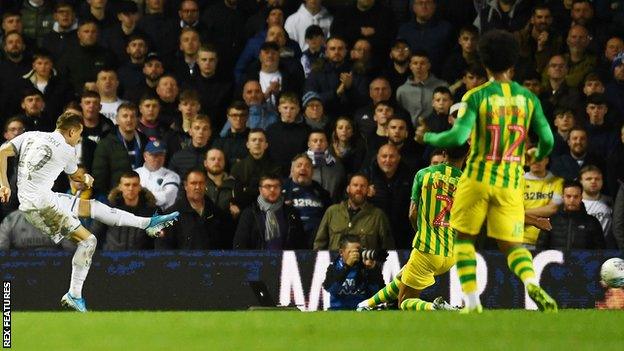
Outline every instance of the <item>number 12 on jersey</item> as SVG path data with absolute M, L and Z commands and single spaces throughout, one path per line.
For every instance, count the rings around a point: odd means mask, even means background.
M 508 125 L 507 127 L 510 137 L 514 134 L 517 134 L 517 136 L 512 144 L 506 149 L 504 149 L 504 145 L 500 145 L 501 131 L 501 126 L 494 124 L 492 125 L 487 125 L 486 128 L 491 135 L 490 142 L 490 152 L 486 157 L 487 161 L 500 162 L 501 160 L 504 162 L 520 162 L 521 156 L 514 155 L 515 151 L 525 139 L 526 135 L 526 131 L 524 127 L 519 125 Z

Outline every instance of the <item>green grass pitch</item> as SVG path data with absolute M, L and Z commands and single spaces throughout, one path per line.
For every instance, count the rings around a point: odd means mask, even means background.
M 553 314 L 516 310 L 494 310 L 478 315 L 461 315 L 450 312 L 413 313 L 397 311 L 359 312 L 320 312 L 306 313 L 294 311 L 201 312 L 90 312 L 86 314 L 67 312 L 14 312 L 12 318 L 12 345 L 14 350 L 120 350 L 124 351 L 147 350 L 327 350 L 482 350 L 624 350 L 624 311 L 566 310 Z

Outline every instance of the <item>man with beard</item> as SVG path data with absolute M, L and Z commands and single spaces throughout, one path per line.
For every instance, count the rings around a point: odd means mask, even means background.
M 4 108 L 11 100 L 11 92 L 25 74 L 32 68 L 30 58 L 25 54 L 26 46 L 25 48 L 23 37 L 20 33 L 14 31 L 6 34 L 4 40 L 2 47 L 2 55 L 0 58 L 0 77 L 2 77 L 0 84 L 0 103 Z M 8 117 L 12 111 L 3 108 L 0 116 Z
M 553 19 L 550 8 L 545 4 L 534 6 L 532 15 L 528 24 L 522 29 L 514 33 L 514 38 L 519 43 L 520 49 L 520 56 L 522 59 L 522 66 L 527 71 L 533 71 L 542 72 L 546 66 L 550 57 L 558 53 L 563 45 L 563 41 L 562 37 L 552 29 Z
M 420 169 L 425 167 L 428 163 L 429 155 L 425 153 L 425 147 L 408 137 L 408 130 L 405 120 L 393 116 L 388 122 L 387 128 L 388 134 L 388 142 L 397 147 L 402 161 L 408 168 L 411 172 L 415 172 Z
M 304 246 L 307 249 L 312 248 L 317 231 L 325 210 L 330 206 L 331 202 L 329 193 L 317 182 L 312 179 L 312 172 L 313 164 L 306 154 L 298 154 L 293 159 L 291 165 L 290 176 L 283 185 L 282 193 L 285 203 L 294 207 L 298 212 L 304 224 L 303 228 L 305 233 Z
M 133 85 L 125 85 L 124 90 L 125 92 L 124 99 L 131 101 L 136 104 L 138 104 L 140 98 L 148 92 L 155 94 L 157 83 L 164 73 L 164 69 L 163 62 L 157 53 L 152 52 L 148 54 L 142 66 L 142 75 L 139 81 Z
M 357 173 L 351 176 L 346 190 L 348 199 L 338 204 L 330 206 L 325 213 L 319 226 L 313 246 L 314 250 L 340 250 L 340 239 L 345 235 L 351 234 L 359 236 L 363 247 L 369 249 L 394 249 L 394 244 L 388 219 L 382 210 L 367 202 L 367 194 L 369 187 L 369 179 L 363 174 Z
M 211 148 L 206 154 L 206 158 L 203 164 L 208 177 L 206 181 L 205 194 L 223 213 L 223 230 L 231 234 L 226 248 L 232 248 L 232 236 L 236 228 L 241 209 L 239 202 L 242 190 L 242 186 L 239 181 L 225 171 L 225 155 L 221 149 Z
M 579 126 L 575 126 L 570 131 L 568 139 L 568 145 L 570 149 L 569 153 L 553 158 L 552 167 L 551 169 L 554 174 L 567 180 L 573 180 L 578 178 L 581 168 L 590 164 L 598 167 L 599 169 L 604 170 L 605 166 L 603 157 L 592 153 L 588 151 L 588 136 L 586 130 Z
M 396 92 L 399 86 L 405 83 L 411 73 L 409 69 L 409 60 L 412 54 L 409 44 L 403 39 L 397 39 L 392 46 L 389 55 L 392 64 L 383 71 L 383 75 L 387 78 L 390 83 L 391 89 L 392 92 Z

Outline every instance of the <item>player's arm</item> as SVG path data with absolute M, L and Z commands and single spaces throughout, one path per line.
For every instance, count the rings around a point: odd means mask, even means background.
M 433 133 L 429 132 L 424 134 L 424 142 L 437 147 L 456 147 L 464 144 L 468 139 L 476 119 L 476 114 L 469 107 L 464 107 L 463 113 L 455 122 L 451 129 L 440 133 Z
M 534 226 L 539 229 L 543 231 L 548 231 L 552 230 L 552 226 L 550 222 L 549 218 L 542 217 L 529 214 L 525 212 L 525 224 Z
M 8 142 L 0 146 L 0 202 L 8 202 L 11 194 L 7 173 L 8 158 L 16 155 L 15 147 L 12 143 Z
M 531 122 L 531 128 L 537 135 L 539 139 L 536 152 L 534 156 L 535 161 L 540 161 L 551 152 L 554 146 L 554 137 L 551 129 L 545 117 L 540 103 L 538 99 L 534 97 L 531 101 L 534 107 L 534 111 Z
M 550 203 L 544 206 L 529 209 L 525 208 L 525 214 L 527 214 L 540 217 L 549 217 L 553 215 L 557 212 L 559 208 L 559 204 L 555 202 L 551 201 Z
M 417 203 L 412 200 L 410 203 L 409 212 L 408 216 L 411 224 L 414 231 L 417 231 L 418 227 L 417 222 L 418 215 L 417 217 L 418 210 L 418 206 Z
M 422 184 L 423 172 L 422 170 L 415 175 L 414 180 L 412 186 L 410 207 L 409 208 L 408 217 L 414 231 L 418 231 L 418 225 L 417 221 L 418 217 L 418 205 L 420 197 Z

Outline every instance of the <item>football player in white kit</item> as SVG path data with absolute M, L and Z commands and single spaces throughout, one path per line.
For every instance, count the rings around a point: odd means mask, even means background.
M 65 238 L 77 241 L 77 247 L 72 260 L 72 271 L 69 291 L 61 299 L 61 305 L 83 312 L 87 312 L 85 300 L 82 296 L 82 288 L 91 264 L 91 259 L 97 244 L 96 237 L 80 224 L 78 217 L 91 217 L 107 225 L 130 226 L 145 229 L 148 235 L 155 237 L 166 227 L 171 225 L 178 218 L 179 212 L 149 218 L 136 216 L 128 212 L 113 208 L 95 200 L 79 199 L 70 195 L 52 192 L 53 183 L 62 171 L 70 175 L 71 180 L 84 183 L 89 188 L 93 182 L 93 177 L 78 168 L 74 146 L 80 141 L 83 128 L 80 116 L 67 111 L 58 118 L 55 131 L 50 133 L 40 132 L 27 132 L 0 146 L 0 202 L 8 202 L 11 193 L 7 176 L 7 158 L 13 156 L 18 157 L 17 176 L 17 194 L 20 204 L 19 209 L 24 212 L 26 219 L 34 226 L 52 238 L 57 243 Z

